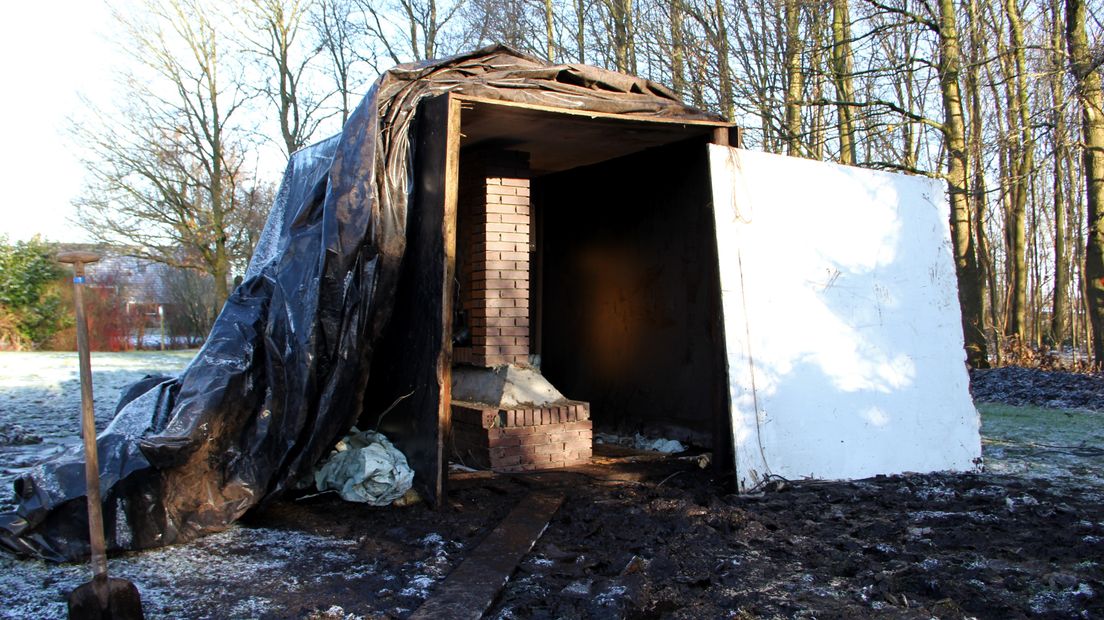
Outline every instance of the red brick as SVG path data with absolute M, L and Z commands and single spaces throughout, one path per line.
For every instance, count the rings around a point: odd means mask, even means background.
M 517 435 L 517 441 L 518 445 L 531 446 L 546 445 L 550 443 L 548 434 L 539 431 L 542 427 L 539 425 L 535 425 L 527 428 L 535 430 L 538 432 L 531 432 Z
M 487 298 L 484 303 L 487 308 L 516 308 L 519 301 L 523 301 L 526 308 L 528 304 L 527 300 L 492 298 Z
M 511 456 L 494 458 L 492 455 L 491 462 L 491 466 L 496 469 L 504 468 L 512 466 L 518 466 L 522 460 L 521 455 L 513 455 Z
M 499 277 L 505 279 L 522 280 L 529 281 L 529 270 L 515 270 L 504 270 L 498 271 Z
M 502 270 L 512 270 L 516 269 L 516 261 L 496 260 L 489 260 L 487 261 L 472 261 L 473 271 L 489 270 L 493 270 L 497 271 Z
M 528 243 L 529 241 L 529 237 L 528 233 L 510 232 L 498 232 L 500 233 L 495 233 L 500 241 L 508 241 Z
M 488 436 L 485 444 L 489 447 L 507 447 L 523 445 L 533 435 L 527 434 L 523 434 L 511 433 L 498 436 Z
M 516 252 L 516 240 L 508 241 L 498 241 L 490 240 L 483 243 L 477 243 L 475 246 L 475 252 L 481 252 L 485 250 L 490 251 L 510 252 L 512 251 Z
M 513 279 L 495 278 L 488 278 L 484 280 L 477 280 L 476 283 L 482 283 L 485 289 L 499 289 L 506 288 L 504 289 L 519 288 L 515 285 L 518 281 Z
M 505 448 L 509 455 L 516 454 L 522 457 L 522 465 L 527 461 L 535 461 L 548 460 L 550 452 L 547 452 L 548 444 L 524 444 L 516 447 Z
M 531 448 L 535 454 L 542 455 L 550 455 L 562 454 L 564 451 L 564 443 L 547 443 L 533 446 Z
M 564 430 L 586 431 L 590 431 L 592 428 L 592 423 L 588 420 L 586 421 L 579 421 L 569 422 L 564 424 Z
M 472 344 L 476 347 L 493 346 L 514 345 L 514 337 L 498 336 L 472 336 Z
M 517 196 L 512 189 L 508 194 L 504 193 L 499 196 L 499 203 L 504 205 L 529 206 L 529 197 L 523 196 Z M 514 211 L 520 213 L 519 209 Z
M 519 425 L 508 430 L 511 432 L 520 435 L 526 435 L 539 434 L 540 428 L 530 424 L 525 426 L 525 411 L 533 411 L 531 410 L 519 410 Z
M 528 289 L 510 288 L 512 289 L 500 289 L 496 291 L 498 297 L 503 299 L 528 300 L 529 294 Z

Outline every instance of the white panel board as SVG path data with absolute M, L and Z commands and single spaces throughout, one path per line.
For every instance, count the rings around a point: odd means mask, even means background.
M 849 479 L 882 474 L 974 469 L 980 461 L 979 419 L 969 394 L 945 195 L 942 183 L 932 180 L 711 145 L 710 154 L 737 474 L 740 489 L 747 490 L 771 474 L 789 478 Z

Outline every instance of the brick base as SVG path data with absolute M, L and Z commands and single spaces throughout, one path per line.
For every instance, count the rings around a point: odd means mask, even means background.
M 589 462 L 592 452 L 592 423 L 589 418 L 589 404 L 577 401 L 567 401 L 561 404 L 534 408 L 505 409 L 487 408 L 478 404 L 452 401 L 452 442 L 454 455 L 465 464 L 505 472 L 510 472 L 557 468 Z

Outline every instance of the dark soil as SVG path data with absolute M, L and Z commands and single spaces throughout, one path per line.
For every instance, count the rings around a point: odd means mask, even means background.
M 485 617 L 492 618 L 839 618 L 872 617 L 937 618 L 1104 617 L 1104 505 L 1099 490 L 1054 485 L 1047 481 L 979 474 L 898 476 L 844 483 L 777 482 L 759 496 L 734 496 L 692 461 L 671 460 L 641 464 L 621 463 L 571 472 L 455 481 L 448 508 L 438 514 L 425 506 L 375 511 L 324 498 L 301 503 L 284 502 L 253 516 L 247 525 L 359 540 L 358 552 L 377 563 L 370 575 L 323 581 L 318 588 L 271 599 L 286 612 L 262 617 L 301 617 L 316 609 L 318 600 L 341 606 L 344 612 L 371 617 L 404 617 L 420 604 L 421 598 L 394 587 L 436 561 L 435 574 L 446 574 L 493 529 L 507 512 L 537 489 L 565 492 L 566 501 Z M 424 541 L 436 534 L 454 546 L 444 558 Z M 638 481 L 616 480 L 629 470 Z M 304 567 L 325 560 L 304 556 Z
M 1012 405 L 1030 405 L 1053 408 L 1104 411 L 1104 373 L 1089 374 L 1060 371 L 1046 371 L 1015 367 L 971 370 L 971 391 L 976 402 L 997 402 Z
M 1049 483 L 980 475 L 934 475 L 884 478 L 850 483 L 788 483 L 757 498 L 721 494 L 702 472 L 686 472 L 660 486 L 655 482 L 632 486 L 575 485 L 568 500 L 496 605 L 499 617 L 566 618 L 601 617 L 656 618 L 788 617 L 845 618 L 879 616 L 930 618 L 1101 617 L 1104 613 L 1104 572 L 1098 562 L 1104 555 L 1104 513 L 1099 494 L 1055 489 Z
M 150 618 L 403 618 L 409 616 L 508 514 L 534 492 L 563 493 L 564 503 L 486 614 L 486 618 L 1021 618 L 1104 618 L 1104 488 L 1075 477 L 1035 478 L 990 474 L 944 474 L 883 477 L 855 482 L 774 481 L 758 495 L 739 496 L 695 460 L 622 457 L 571 471 L 521 475 L 462 475 L 451 481 L 447 505 L 438 512 L 425 505 L 378 509 L 343 502 L 331 494 L 298 501 L 284 500 L 249 514 L 239 528 L 174 548 L 114 558 L 112 570 L 138 583 Z M 1101 377 L 1002 369 L 973 375 L 978 400 L 1101 410 Z M 6 569 L 43 576 L 41 582 L 21 581 L 55 604 L 86 575 L 76 567 L 51 568 L 32 562 L 7 560 Z M 53 613 L 15 612 L 0 592 L 0 617 L 53 617 Z M 209 560 L 210 570 L 187 568 Z

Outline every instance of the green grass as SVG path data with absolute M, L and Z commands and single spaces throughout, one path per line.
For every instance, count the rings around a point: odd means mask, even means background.
M 990 471 L 1051 477 L 1077 477 L 1087 482 L 1104 484 L 1104 414 L 1079 410 L 1054 409 L 1032 406 L 1018 406 L 990 403 L 979 403 L 978 410 L 981 415 L 983 448 L 986 466 Z
M 1032 406 L 1017 406 L 992 403 L 982 403 L 977 406 L 982 418 L 982 433 L 987 439 L 1021 441 L 1032 441 L 1040 443 L 1064 445 L 1079 445 L 1085 443 L 1099 447 L 1104 446 L 1104 414 L 1077 410 L 1052 409 Z

